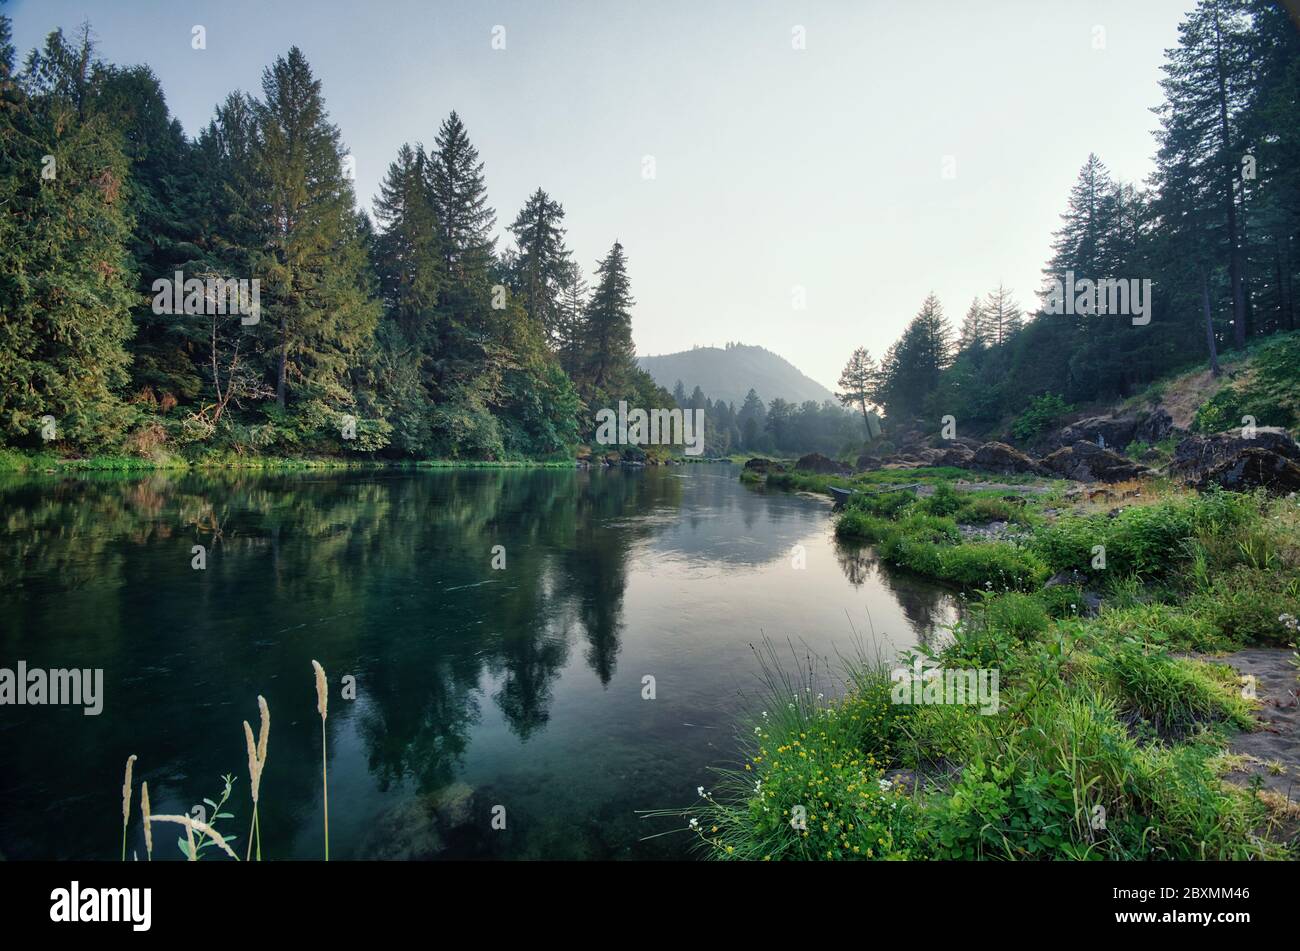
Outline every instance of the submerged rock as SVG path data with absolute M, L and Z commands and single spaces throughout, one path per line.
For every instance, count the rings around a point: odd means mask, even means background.
M 463 782 L 456 782 L 433 793 L 419 795 L 401 802 L 383 812 L 371 823 L 369 832 L 359 850 L 358 858 L 372 860 L 415 861 L 434 859 L 446 849 L 448 836 L 471 822 L 474 816 L 475 790 Z

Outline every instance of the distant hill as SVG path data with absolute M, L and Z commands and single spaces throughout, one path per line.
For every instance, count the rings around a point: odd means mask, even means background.
M 726 348 L 702 347 L 671 354 L 637 357 L 639 365 L 649 373 L 658 384 L 671 391 L 679 379 L 689 394 L 697 384 L 708 398 L 734 403 L 738 410 L 751 386 L 765 404 L 778 397 L 795 404 L 810 400 L 820 403 L 835 398 L 830 391 L 804 374 L 782 357 L 759 346 L 729 344 Z

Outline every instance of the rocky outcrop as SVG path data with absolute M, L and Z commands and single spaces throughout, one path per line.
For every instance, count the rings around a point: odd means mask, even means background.
M 1287 431 L 1279 427 L 1258 427 L 1251 431 L 1237 429 L 1206 435 L 1188 436 L 1177 445 L 1169 468 L 1171 473 L 1195 482 L 1212 470 L 1239 457 L 1247 449 L 1256 448 L 1266 450 L 1293 462 L 1300 463 L 1300 447 Z
M 1039 445 L 1048 452 L 1071 446 L 1081 441 L 1118 451 L 1123 449 L 1135 440 L 1153 444 L 1168 438 L 1175 430 L 1171 416 L 1165 410 L 1157 408 L 1153 410 L 1127 413 L 1116 415 L 1101 415 L 1088 417 L 1075 421 L 1048 435 Z
M 820 453 L 809 453 L 798 460 L 795 467 L 797 470 L 819 474 L 838 475 L 847 474 L 852 471 L 849 467 Z
M 1130 480 L 1148 474 L 1150 470 L 1113 451 L 1102 448 L 1095 443 L 1080 440 L 1072 445 L 1057 450 L 1042 459 L 1041 464 L 1056 474 L 1075 481 L 1088 482 L 1117 482 Z
M 1203 490 L 1215 485 L 1235 491 L 1246 491 L 1261 487 L 1269 491 L 1281 494 L 1300 491 L 1300 466 L 1292 459 L 1270 449 L 1257 446 L 1251 446 L 1243 449 L 1233 457 L 1221 462 L 1207 470 L 1194 482 L 1197 488 Z
M 932 465 L 962 468 L 968 468 L 973 462 L 975 455 L 975 450 L 964 445 L 957 445 L 942 451 L 934 461 Z
M 999 474 L 1024 474 L 1049 475 L 1053 474 L 1031 458 L 1013 447 L 1001 442 L 990 442 L 982 445 L 974 452 L 970 467 Z
M 766 474 L 769 472 L 780 472 L 785 471 L 784 466 L 772 460 L 762 457 L 755 457 L 748 460 L 744 465 L 744 469 L 760 474 Z
M 1135 432 L 1135 438 L 1150 445 L 1160 442 L 1179 432 L 1174 425 L 1173 420 L 1169 413 L 1163 409 L 1158 408 L 1146 414 L 1142 419 Z

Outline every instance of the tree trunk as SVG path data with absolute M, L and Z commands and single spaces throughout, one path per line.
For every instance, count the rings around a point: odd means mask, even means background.
M 1213 328 L 1207 278 L 1204 268 L 1201 272 L 1202 296 L 1202 302 L 1206 333 L 1210 372 L 1213 378 L 1219 378 L 1220 370 L 1217 357 L 1217 350 Z
M 1221 48 L 1221 33 L 1217 10 L 1214 15 L 1216 73 L 1217 77 L 1220 133 L 1224 159 L 1224 199 L 1229 247 L 1229 274 L 1232 294 L 1234 346 L 1243 349 L 1246 339 L 1244 279 L 1238 236 L 1238 228 L 1235 192 L 1236 165 L 1233 159 L 1227 107 L 1226 80 Z
M 283 410 L 286 406 L 287 353 L 287 329 L 281 324 L 281 344 L 278 365 L 276 391 L 276 398 L 279 408 Z

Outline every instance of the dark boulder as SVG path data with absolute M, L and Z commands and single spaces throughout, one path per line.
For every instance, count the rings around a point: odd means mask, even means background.
M 1247 491 L 1261 486 L 1269 491 L 1281 494 L 1300 491 L 1300 466 L 1292 459 L 1270 449 L 1257 446 L 1242 448 L 1235 456 L 1208 469 L 1195 483 L 1198 489 L 1204 490 L 1214 485 L 1230 490 Z
M 1163 409 L 1157 408 L 1143 415 L 1134 433 L 1134 438 L 1151 445 L 1161 442 L 1177 432 L 1170 414 Z
M 857 471 L 872 471 L 880 469 L 885 461 L 882 457 L 873 455 L 863 454 L 858 457 L 855 467 Z
M 1247 449 L 1262 449 L 1300 465 L 1300 447 L 1284 428 L 1277 427 L 1256 427 L 1248 436 L 1242 428 L 1206 435 L 1194 435 L 1182 440 L 1176 448 L 1169 469 L 1170 473 L 1193 482 L 1199 481 L 1211 471 L 1235 460 Z
M 780 472 L 784 471 L 784 466 L 772 460 L 762 457 L 755 457 L 750 459 L 745 463 L 743 469 L 766 475 L 769 471 Z
M 1150 470 L 1109 449 L 1104 449 L 1092 442 L 1079 441 L 1070 446 L 1059 449 L 1042 459 L 1041 464 L 1055 473 L 1069 479 L 1082 482 L 1117 482 L 1130 480 L 1148 474 Z
M 967 468 L 971 466 L 975 456 L 975 451 L 964 445 L 957 445 L 950 448 L 944 449 L 934 461 L 933 465 L 961 468 Z
M 1050 451 L 1084 441 L 1115 448 L 1122 448 L 1134 440 L 1140 421 L 1138 414 L 1128 414 L 1120 416 L 1092 416 L 1075 421 L 1050 434 L 1042 445 Z
M 999 474 L 1020 474 L 1053 475 L 1050 471 L 1041 466 L 1027 455 L 1004 443 L 998 442 L 989 442 L 980 446 L 973 456 L 971 463 L 973 468 Z
M 795 468 L 800 471 L 810 472 L 818 474 L 827 474 L 836 475 L 847 474 L 851 471 L 850 467 L 819 453 L 810 453 L 800 458 L 797 462 Z

